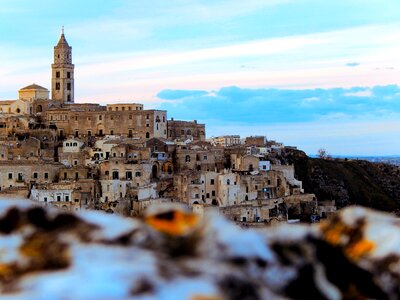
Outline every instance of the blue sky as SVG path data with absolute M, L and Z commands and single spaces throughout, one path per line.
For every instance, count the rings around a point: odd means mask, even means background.
M 50 67 L 53 48 L 64 24 L 67 39 L 72 46 L 76 80 L 75 85 L 77 102 L 115 103 L 120 102 L 143 102 L 147 108 L 167 109 L 169 117 L 197 120 L 207 124 L 207 136 L 225 134 L 262 134 L 290 145 L 295 145 L 313 155 L 322 146 L 331 153 L 341 155 L 391 155 L 400 153 L 400 87 L 400 0 L 345 0 L 329 1 L 311 0 L 149 1 L 101 1 L 97 0 L 58 2 L 51 1 L 1 0 L 0 13 L 0 99 L 16 99 L 18 89 L 33 82 L 50 87 Z

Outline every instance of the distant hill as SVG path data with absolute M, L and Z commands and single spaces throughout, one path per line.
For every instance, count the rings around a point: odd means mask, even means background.
M 304 152 L 290 149 L 286 149 L 282 154 L 282 158 L 283 162 L 294 164 L 297 178 L 303 182 L 303 187 L 306 192 L 315 193 L 319 201 L 326 200 L 336 200 L 336 203 L 339 208 L 354 204 L 365 206 L 385 211 L 392 211 L 400 209 L 400 167 L 393 164 L 382 163 L 380 162 L 374 163 L 366 160 L 344 159 L 328 159 L 310 158 Z

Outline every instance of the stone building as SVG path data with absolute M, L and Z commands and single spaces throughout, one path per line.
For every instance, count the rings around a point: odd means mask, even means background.
M 206 134 L 205 131 L 205 124 L 198 124 L 196 120 L 192 121 L 186 121 L 174 120 L 173 118 L 170 120 L 168 120 L 168 134 L 166 137 L 171 140 L 179 140 L 186 141 L 184 140 L 201 141 L 205 141 Z

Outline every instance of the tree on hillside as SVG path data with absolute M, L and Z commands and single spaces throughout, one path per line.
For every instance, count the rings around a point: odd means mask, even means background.
M 328 159 L 330 157 L 326 149 L 322 148 L 319 149 L 317 154 L 318 158 L 323 159 Z

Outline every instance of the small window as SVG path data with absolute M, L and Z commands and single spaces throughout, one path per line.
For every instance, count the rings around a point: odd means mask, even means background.
M 110 130 L 110 135 L 114 135 L 114 131 L 112 130 Z
M 13 178 L 13 174 L 12 173 L 8 173 L 8 178 L 9 180 Z
M 56 73 L 56 78 L 60 78 L 60 72 L 58 70 Z
M 141 177 L 141 172 L 136 172 L 135 175 L 135 177 Z
M 190 162 L 191 160 L 190 156 L 188 155 L 186 155 L 185 160 L 185 162 Z
M 66 195 L 65 197 L 65 201 L 67 201 L 68 203 L 69 199 L 69 195 Z
M 150 133 L 148 132 L 146 132 L 146 138 L 150 138 Z
M 48 179 L 49 178 L 49 174 L 50 173 L 46 172 L 44 174 L 44 179 Z
M 33 173 L 33 178 L 36 179 L 38 178 L 38 173 L 36 172 Z
M 57 201 L 60 202 L 61 200 L 61 196 L 59 195 L 57 195 Z
M 67 72 L 67 77 L 68 79 L 71 78 L 71 73 L 69 72 Z
M 99 120 L 102 120 L 102 115 L 100 115 L 99 118 Z
M 67 95 L 67 101 L 70 102 L 71 100 L 71 95 Z
M 47 202 L 47 197 L 44 197 L 44 202 Z
M 58 81 L 56 84 L 56 90 L 60 90 L 60 84 Z
M 211 179 L 210 181 L 210 185 L 214 185 L 214 179 Z
M 132 115 L 129 115 L 129 119 L 132 119 Z
M 149 114 L 147 114 L 146 117 L 146 119 L 149 119 Z
M 212 196 L 215 196 L 215 191 L 212 191 Z
M 70 91 L 71 89 L 71 83 L 67 83 L 67 90 Z

